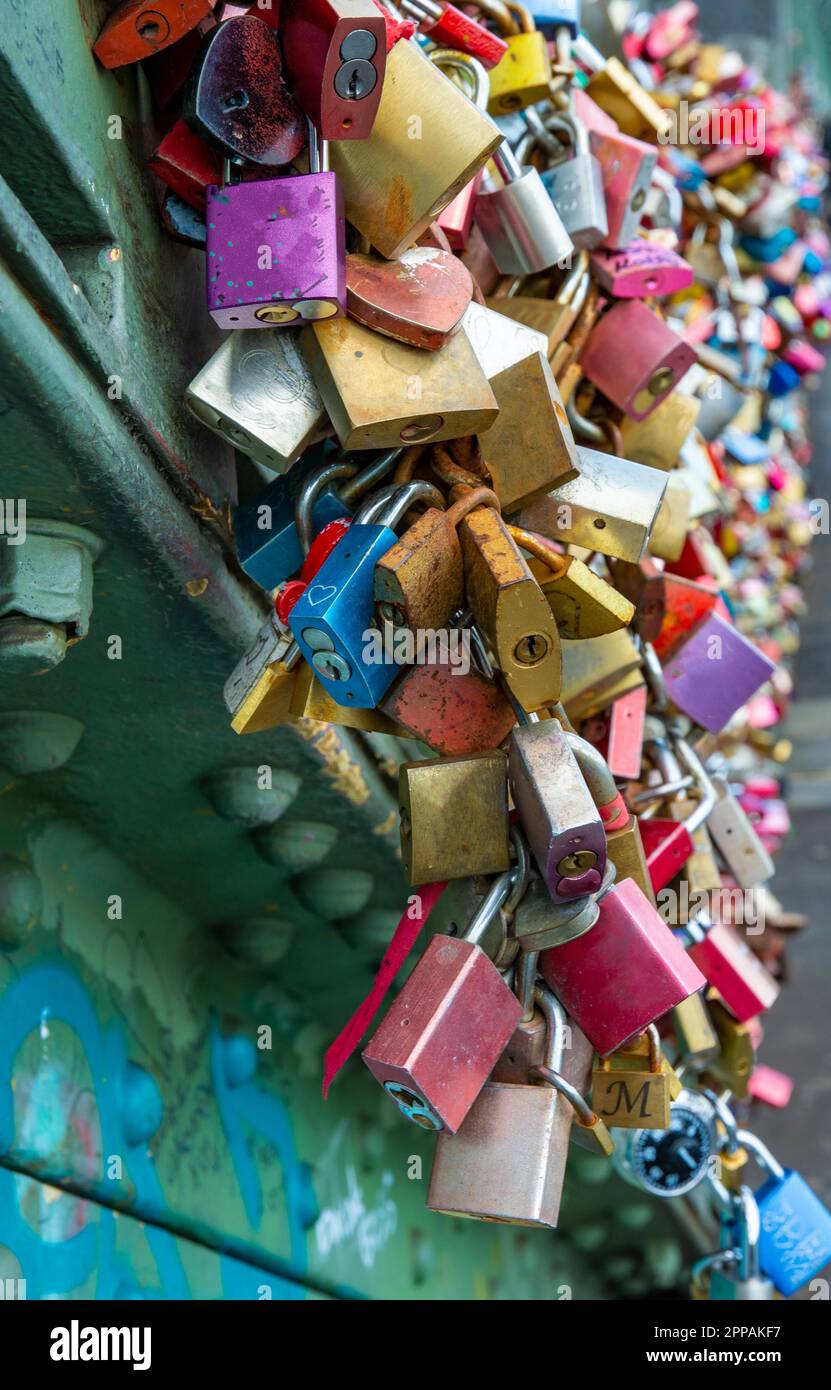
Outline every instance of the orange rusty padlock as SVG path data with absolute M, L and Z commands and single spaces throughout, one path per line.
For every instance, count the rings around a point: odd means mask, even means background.
M 104 67 L 112 69 L 131 64 L 147 58 L 181 39 L 203 21 L 212 17 L 213 9 L 212 0 L 126 0 L 107 19 L 92 50 Z

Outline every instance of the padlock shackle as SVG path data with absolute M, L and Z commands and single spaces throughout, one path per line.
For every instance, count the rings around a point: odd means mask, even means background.
M 541 1079 L 563 1095 L 577 1115 L 583 1127 L 588 1128 L 594 1128 L 598 1121 L 598 1117 L 587 1101 L 576 1088 L 553 1069 L 543 1064 L 535 1067 L 531 1071 L 531 1076 Z
M 348 506 L 364 491 L 370 487 L 376 482 L 385 477 L 404 450 L 400 448 L 396 448 L 383 454 L 356 474 L 352 479 L 339 489 L 339 495 L 343 503 Z
M 499 26 L 503 35 L 514 36 L 521 32 L 519 24 L 513 17 L 507 5 L 501 0 L 475 0 L 478 9 L 489 18 L 494 19 Z
M 546 1021 L 547 1037 L 544 1064 L 545 1068 L 557 1075 L 562 1067 L 566 1043 L 567 1017 L 564 1007 L 554 993 L 547 986 L 539 985 L 534 992 L 534 998 Z
M 449 68 L 463 75 L 467 81 L 472 94 L 470 98 L 479 111 L 487 112 L 490 90 L 490 79 L 487 69 L 475 56 L 456 50 L 445 48 L 435 48 L 428 53 L 428 59 L 441 70 Z
M 690 834 L 703 825 L 715 807 L 718 799 L 717 793 L 701 761 L 685 739 L 677 738 L 674 743 L 680 762 L 694 778 L 701 791 L 701 796 L 697 807 L 683 823 Z
M 751 1132 L 746 1130 L 738 1130 L 736 1137 L 738 1144 L 751 1152 L 759 1165 L 773 1178 L 777 1181 L 783 1181 L 786 1176 L 786 1170 L 773 1155 L 768 1147 L 755 1135 Z
M 535 1007 L 535 991 L 537 976 L 537 967 L 539 952 L 527 952 L 521 951 L 514 968 L 514 989 L 522 1008 L 520 1022 L 528 1024 L 533 1018 Z
M 574 732 L 564 729 L 564 736 L 577 762 L 591 797 L 599 813 L 605 831 L 626 829 L 631 822 L 631 817 L 609 767 L 598 748 Z
M 509 186 L 522 178 L 524 170 L 508 141 L 504 140 L 491 157 L 494 164 L 503 179 L 505 185 Z
M 761 1235 L 761 1218 L 758 1204 L 751 1189 L 743 1184 L 735 1194 L 736 1217 L 739 1233 L 740 1260 L 739 1265 L 740 1278 L 744 1281 L 760 1277 L 759 1250 Z
M 587 440 L 593 444 L 605 444 L 607 437 L 600 425 L 589 420 L 578 408 L 576 401 L 577 390 L 580 384 L 579 379 L 575 385 L 574 389 L 566 402 L 566 411 L 569 422 L 578 438 Z
M 443 511 L 445 504 L 444 499 L 438 489 L 428 482 L 417 480 L 404 484 L 390 483 L 366 501 L 355 514 L 352 524 L 375 524 L 387 526 L 392 530 L 414 502 L 424 500 L 431 506 Z
M 297 534 L 303 554 L 307 556 L 313 540 L 313 508 L 319 496 L 329 482 L 339 478 L 353 478 L 358 471 L 358 465 L 341 460 L 317 468 L 304 482 L 295 500 L 295 523 Z
M 553 543 L 537 533 L 506 523 L 508 531 L 518 546 L 525 550 L 547 566 L 555 580 L 563 579 L 568 570 L 571 558 L 553 549 Z
M 489 488 L 479 485 L 453 501 L 446 513 L 446 518 L 449 525 L 455 528 L 462 519 L 478 507 L 486 507 L 502 511 L 498 496 Z
M 322 139 L 311 120 L 307 121 L 308 136 L 309 172 L 313 174 L 318 174 L 330 171 L 330 148 L 329 141 Z

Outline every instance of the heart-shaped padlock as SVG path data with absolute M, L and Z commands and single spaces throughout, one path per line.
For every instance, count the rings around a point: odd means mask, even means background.
M 373 255 L 351 254 L 347 256 L 347 311 L 350 317 L 369 328 L 415 347 L 436 351 L 458 327 L 472 297 L 473 284 L 471 274 L 458 257 L 434 247 L 414 246 L 394 260 L 384 260 Z
M 265 21 L 251 14 L 229 19 L 207 34 L 189 75 L 183 98 L 183 117 L 192 131 L 233 159 L 268 166 L 284 165 L 294 159 L 305 145 L 307 136 L 305 118 L 285 83 L 282 72 L 282 57 L 276 33 Z

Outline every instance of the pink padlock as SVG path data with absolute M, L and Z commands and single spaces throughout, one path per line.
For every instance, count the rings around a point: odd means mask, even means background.
M 658 154 L 654 147 L 618 131 L 590 129 L 590 149 L 600 165 L 607 211 L 608 231 L 602 245 L 613 250 L 628 246 L 634 238 L 640 224 Z
M 599 285 L 617 298 L 634 299 L 665 296 L 686 288 L 693 283 L 694 273 L 691 265 L 671 250 L 646 239 L 636 239 L 626 247 L 618 250 L 598 250 L 591 255 L 591 270 Z
M 723 923 L 712 925 L 691 921 L 684 930 L 692 939 L 688 954 L 702 972 L 710 985 L 717 989 L 726 1006 L 739 1022 L 754 1018 L 772 1006 L 778 996 L 779 985 L 763 964 L 742 940 L 734 927 Z
M 594 132 L 614 135 L 619 133 L 619 127 L 616 121 L 601 108 L 586 92 L 582 87 L 574 86 L 571 96 L 573 113 L 578 122 L 584 126 L 590 133 Z
M 782 353 L 783 360 L 801 373 L 820 372 L 824 370 L 826 363 L 825 355 L 804 339 L 795 338 L 791 340 Z
M 780 799 L 770 799 L 765 802 L 760 815 L 754 822 L 754 827 L 760 836 L 785 837 L 790 831 L 791 825 L 790 818 L 786 803 Z
M 583 372 L 602 392 L 630 418 L 640 420 L 646 418 L 670 393 L 696 360 L 695 351 L 655 313 L 639 300 L 618 302 L 597 322 L 579 362 Z
M 601 1055 L 606 1057 L 692 994 L 705 987 L 703 975 L 633 879 L 623 879 L 598 899 L 598 918 L 594 926 L 575 939 L 540 953 L 538 968 L 571 1017 Z
M 695 25 L 699 12 L 699 7 L 691 0 L 678 0 L 678 2 L 655 16 L 646 36 L 645 49 L 647 56 L 654 61 L 661 62 L 679 48 L 695 39 L 696 35 Z
M 483 176 L 481 170 L 456 196 L 442 211 L 436 220 L 444 232 L 453 251 L 459 252 L 467 249 L 474 217 L 476 201 L 481 188 Z
M 776 1108 L 785 1108 L 790 1102 L 794 1087 L 794 1080 L 783 1072 L 758 1062 L 754 1067 L 748 1085 L 748 1095 L 754 1099 L 762 1101 Z

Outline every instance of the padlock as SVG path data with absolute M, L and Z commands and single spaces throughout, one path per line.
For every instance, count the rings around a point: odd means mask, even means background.
M 589 131 L 574 116 L 561 113 L 547 121 L 547 130 L 566 133 L 571 146 L 571 156 L 547 169 L 542 176 L 542 181 L 576 247 L 592 250 L 606 240 L 609 232 L 602 172 L 596 157 L 590 151 Z M 518 156 L 522 163 L 523 155 L 521 146 Z
M 183 244 L 203 250 L 206 245 L 206 228 L 204 215 L 169 188 L 165 192 L 160 210 L 161 221 L 168 235 Z
M 507 0 L 505 7 L 516 21 L 519 31 L 507 34 L 508 50 L 498 65 L 491 70 L 489 110 L 492 115 L 504 117 L 550 97 L 551 65 L 545 36 L 535 28 L 533 19 L 526 8 L 512 0 Z
M 591 795 L 569 739 L 556 720 L 546 720 L 514 729 L 509 745 L 508 764 L 512 797 L 536 864 L 552 898 L 556 901 L 576 898 L 600 889 L 606 864 L 606 840 L 601 815 Z
M 575 556 L 557 553 L 550 542 L 536 534 L 511 526 L 509 530 L 517 544 L 530 553 L 529 567 L 549 602 L 562 638 L 572 640 L 596 637 L 628 626 L 634 616 L 634 605 L 597 575 Z
M 614 250 L 594 250 L 591 259 L 592 274 L 602 288 L 618 299 L 664 297 L 688 288 L 693 282 L 694 276 L 692 268 L 684 259 L 668 248 L 642 238 L 637 238 L 624 247 Z
M 234 732 L 241 735 L 269 729 L 287 721 L 294 678 L 294 669 L 300 654 L 291 635 L 278 626 L 274 614 L 262 625 L 253 644 L 234 669 L 224 686 L 223 697 Z
M 476 1219 L 556 1229 L 568 1154 L 569 1139 L 575 1114 L 587 1129 L 593 1129 L 605 1152 L 611 1152 L 612 1142 L 573 1081 L 566 1079 L 572 1054 L 565 1050 L 566 1016 L 548 992 L 540 990 L 537 996 L 545 1013 L 547 1029 L 547 1064 L 538 1072 L 541 1084 L 509 1084 L 489 1080 L 481 1092 L 458 1135 L 441 1134 L 437 1142 L 427 1202 L 428 1210 Z
M 559 389 L 544 352 L 536 352 L 491 378 L 490 383 L 499 407 L 497 419 L 480 441 L 483 458 L 490 473 L 493 488 L 504 511 L 510 512 L 549 492 L 552 487 L 576 477 L 578 472 L 576 444 Z
M 397 451 L 386 454 L 359 472 L 356 465 L 348 463 L 326 447 L 309 451 L 284 477 L 277 478 L 253 498 L 238 507 L 233 521 L 239 562 L 248 575 L 265 589 L 272 590 L 300 569 L 313 534 L 318 534 L 331 523 L 349 517 L 353 502 L 392 466 L 398 456 Z M 298 507 L 304 517 L 302 539 L 297 524 Z M 334 485 L 340 479 L 346 480 L 336 489 Z
M 652 641 L 657 656 L 662 663 L 666 663 L 673 653 L 697 625 L 704 618 L 718 606 L 721 601 L 717 592 L 691 579 L 664 571 L 663 577 L 664 613 L 660 632 Z
M 540 973 L 602 1057 L 616 1051 L 684 999 L 704 987 L 705 979 L 631 877 L 600 894 L 598 922 L 580 938 L 540 954 Z
M 660 1040 L 657 1029 L 652 1025 L 646 1030 L 649 1043 L 648 1070 L 644 1071 L 638 1060 L 627 1060 L 626 1065 L 613 1070 L 612 1062 L 618 1059 L 602 1058 L 599 1067 L 594 1069 L 592 1081 L 592 1103 L 599 1116 L 611 1127 L 658 1130 L 668 1129 L 670 1121 L 670 1090 L 668 1078 L 664 1071 Z
M 490 1082 L 525 1085 L 531 1083 L 532 1068 L 545 1064 L 548 1041 L 548 1025 L 544 1013 L 535 1006 L 535 991 L 537 983 L 537 954 L 530 951 L 516 958 L 513 970 L 513 987 L 520 1003 L 522 1012 L 514 1032 L 491 1075 Z M 589 1054 L 588 1065 L 590 1069 L 591 1058 Z
M 607 562 L 612 580 L 618 592 L 628 600 L 634 609 L 633 625 L 639 637 L 645 642 L 654 643 L 660 633 L 665 613 L 665 597 L 666 579 L 663 572 L 649 556 L 645 556 L 636 564 L 611 558 Z
M 714 991 L 709 991 L 706 997 L 707 1008 L 719 1042 L 719 1056 L 708 1065 L 706 1075 L 714 1079 L 719 1089 L 727 1087 L 739 1101 L 747 1097 L 749 1081 L 754 1062 L 755 1052 L 753 1042 L 747 1025 L 735 1019 Z
M 663 678 L 669 698 L 687 716 L 709 732 L 719 733 L 742 706 L 775 672 L 775 665 L 741 633 L 714 611 L 704 619 L 683 644 L 676 648 L 664 667 Z
M 487 69 L 494 68 L 502 59 L 508 50 L 506 41 L 488 29 L 481 23 L 446 0 L 400 0 L 399 9 L 409 18 L 415 20 L 421 33 L 437 45 L 475 57 Z
M 204 213 L 206 206 L 206 189 L 222 178 L 222 161 L 218 153 L 193 134 L 183 120 L 177 120 L 169 130 L 148 161 L 148 167 L 174 192 L 199 213 Z
M 518 550 L 498 512 L 487 508 L 477 508 L 460 522 L 459 531 L 465 576 L 466 597 L 477 625 L 494 653 L 506 683 L 523 708 L 534 709 L 559 698 L 561 682 L 561 659 L 559 635 L 548 603 Z
M 722 1217 L 722 1241 L 724 1253 L 730 1252 L 732 1258 L 714 1261 L 707 1295 L 711 1301 L 771 1301 L 775 1296 L 773 1282 L 764 1274 L 761 1263 L 761 1212 L 756 1197 L 747 1186 L 741 1186 L 737 1192 L 730 1194 L 730 1205 Z
M 503 743 L 516 721 L 514 709 L 498 685 L 473 667 L 465 671 L 446 662 L 427 661 L 404 671 L 380 702 L 380 710 L 416 738 L 438 753 L 450 756 L 494 749 Z
M 105 68 L 113 69 L 143 60 L 185 37 L 203 21 L 212 18 L 213 0 L 124 0 L 109 15 L 94 44 L 93 53 Z
M 572 39 L 577 39 L 580 29 L 581 0 L 532 0 L 532 17 L 537 28 L 549 38 L 555 38 L 563 31 Z
M 520 960 L 527 955 L 538 956 L 540 952 L 578 938 L 593 927 L 598 917 L 598 909 L 595 898 L 589 894 L 581 897 L 554 900 L 543 878 L 533 874 L 527 889 L 516 909 L 510 928 L 511 936 L 517 943 L 522 954 Z M 505 1076 L 497 1079 L 513 1079 Z
M 437 351 L 459 328 L 472 298 L 473 282 L 469 271 L 455 255 L 432 247 L 414 246 L 392 261 L 369 255 L 351 253 L 346 256 L 347 309 L 350 318 L 377 332 L 421 350 Z
M 522 1011 L 521 1004 L 479 942 L 516 889 L 519 869 L 511 869 L 496 879 L 461 939 L 440 935 L 434 936 L 362 1054 L 364 1063 L 406 1116 L 424 1128 L 457 1133 L 513 1033 Z
M 184 36 L 173 44 L 144 59 L 142 70 L 149 85 L 154 108 L 159 113 L 167 112 L 180 96 L 188 77 L 190 68 L 200 48 L 203 37 L 218 22 L 219 14 L 215 11 L 200 22 Z
M 538 171 L 531 167 L 522 167 L 508 142 L 504 141 L 493 154 L 493 162 L 502 180 L 500 187 L 492 180 L 484 183 L 476 201 L 475 216 L 496 265 L 503 274 L 526 276 L 568 262 L 574 250 L 574 245 L 545 189 Z
M 644 553 L 666 490 L 667 477 L 653 469 L 579 445 L 577 451 L 579 477 L 551 490 L 547 496 L 519 510 L 516 520 L 523 529 L 539 532 L 548 538 L 637 563 Z
M 779 985 L 763 964 L 740 938 L 736 930 L 726 923 L 713 923 L 706 913 L 700 912 L 686 924 L 685 932 L 692 942 L 687 950 L 712 987 L 717 989 L 726 1006 L 739 1022 L 745 1022 L 770 1008 L 779 995 Z
M 681 1061 L 688 1067 L 698 1071 L 705 1068 L 717 1058 L 719 1053 L 719 1041 L 703 998 L 701 994 L 693 994 L 672 1009 L 672 1026 Z
M 464 607 L 464 579 L 461 548 L 456 528 L 460 520 L 477 506 L 499 507 L 498 497 L 488 489 L 477 488 L 463 496 L 446 511 L 431 509 L 425 511 L 377 563 L 374 580 L 376 615 L 379 623 L 390 622 L 396 627 L 407 627 L 413 630 L 434 631 L 445 627 L 453 613 Z
M 544 299 L 527 296 L 503 297 L 489 297 L 486 301 L 487 307 L 496 311 L 505 318 L 514 320 L 545 335 L 545 350 L 550 362 L 573 328 L 586 302 L 590 288 L 590 280 L 585 268 L 585 253 L 580 254 L 552 299 Z
M 701 407 L 700 401 L 676 387 L 644 419 L 637 421 L 625 415 L 621 422 L 621 443 L 625 456 L 644 465 L 669 471 L 676 467 L 683 446 L 697 422 Z
M 430 353 L 383 337 L 350 320 L 339 320 L 310 326 L 301 336 L 301 346 L 342 446 L 347 450 L 380 448 L 463 437 L 488 430 L 498 416 L 498 403 L 464 331 L 451 336 L 438 351 Z
M 612 701 L 608 709 L 594 719 L 583 724 L 582 735 L 595 744 L 606 760 L 614 777 L 627 781 L 639 778 L 641 769 L 647 697 L 648 693 L 645 684 Z
M 611 250 L 630 246 L 640 225 L 657 160 L 657 153 L 653 147 L 613 129 L 591 129 L 590 134 L 590 149 L 600 165 L 607 213 L 608 233 L 603 244 Z
M 614 866 L 616 881 L 620 882 L 626 878 L 633 878 L 650 904 L 654 907 L 655 901 L 643 847 L 638 819 L 630 813 L 616 784 L 606 760 L 594 745 L 568 731 L 565 736 L 575 756 L 593 801 L 599 812 L 606 837 L 606 858 Z
M 245 330 L 230 334 L 188 386 L 184 399 L 191 412 L 207 427 L 264 468 L 282 474 L 328 432 L 329 424 L 322 401 L 293 333 L 265 335 Z
M 731 875 L 740 889 L 750 890 L 765 882 L 773 875 L 774 867 L 772 860 L 740 803 L 730 792 L 726 779 L 713 775 L 712 782 L 716 792 L 716 803 L 708 819 L 708 830 Z
M 366 139 L 371 133 L 382 95 L 387 57 L 386 28 L 383 14 L 371 0 L 282 0 L 279 32 L 288 80 L 293 92 L 321 139 L 336 141 Z
M 695 360 L 695 351 L 657 315 L 639 300 L 617 302 L 597 323 L 581 356 L 580 365 L 586 376 L 617 406 L 633 419 L 642 420 L 671 392 Z
M 332 164 L 343 189 L 347 218 L 381 255 L 392 259 L 413 244 L 450 201 L 483 168 L 503 137 L 488 115 L 480 111 L 412 43 L 402 40 L 388 53 L 386 74 L 380 106 L 371 135 L 365 140 L 337 141 L 332 152 Z M 414 115 L 418 122 L 418 139 L 412 139 Z
M 633 76 L 619 59 L 613 56 L 607 59 L 603 67 L 590 78 L 587 88 L 588 96 L 616 121 L 623 133 L 637 139 L 663 142 L 671 137 L 673 125 L 670 113 L 664 110 Z
M 648 548 L 650 555 L 670 562 L 677 561 L 682 554 L 692 522 L 692 496 L 683 470 L 675 469 L 666 474 L 667 482 L 665 494 L 649 539 Z
M 312 173 L 206 189 L 208 309 L 220 328 L 274 328 L 346 313 L 345 256 L 345 226 L 341 192 L 335 175 L 327 169 L 327 149 L 318 145 L 312 126 L 309 127 Z
M 546 351 L 546 338 L 532 327 L 516 322 L 495 309 L 472 302 L 463 319 L 462 329 L 468 338 L 481 367 L 491 382 L 499 375 L 528 357 Z M 490 302 L 503 307 L 508 301 L 499 300 Z
M 475 212 L 476 202 L 481 186 L 483 171 L 479 171 L 438 214 L 437 223 L 448 239 L 453 251 L 465 250 L 469 243 Z M 428 53 L 430 60 L 444 72 L 461 76 L 463 86 L 467 84 L 469 97 L 483 114 L 487 112 L 489 92 L 489 83 L 487 69 L 477 60 L 455 51 L 451 48 L 435 48 Z
M 641 673 L 642 657 L 628 630 L 622 630 L 601 637 L 563 643 L 563 677 L 562 702 L 574 723 L 590 718 L 603 710 L 612 701 L 644 684 Z
M 399 769 L 399 807 L 402 857 L 405 877 L 412 886 L 452 879 L 505 872 L 510 866 L 506 755 L 500 750 L 450 758 L 441 757 L 420 762 L 403 763 Z M 450 809 L 454 830 L 453 836 L 448 835 L 447 813 Z
M 276 34 L 264 20 L 251 14 L 230 19 L 208 31 L 189 73 L 183 94 L 182 116 L 193 132 L 234 162 L 270 166 L 286 164 L 295 159 L 306 143 L 306 123 L 303 113 L 286 85 L 282 69 L 282 55 Z M 268 211 L 283 217 L 273 200 Z M 256 258 L 252 256 L 251 266 L 256 265 Z
M 770 1177 L 755 1193 L 760 1218 L 759 1261 L 762 1272 L 770 1278 L 779 1292 L 787 1298 L 820 1272 L 831 1256 L 831 1214 L 797 1171 L 783 1168 L 759 1139 L 747 1131 L 739 1130 L 736 1137 L 753 1155 Z

